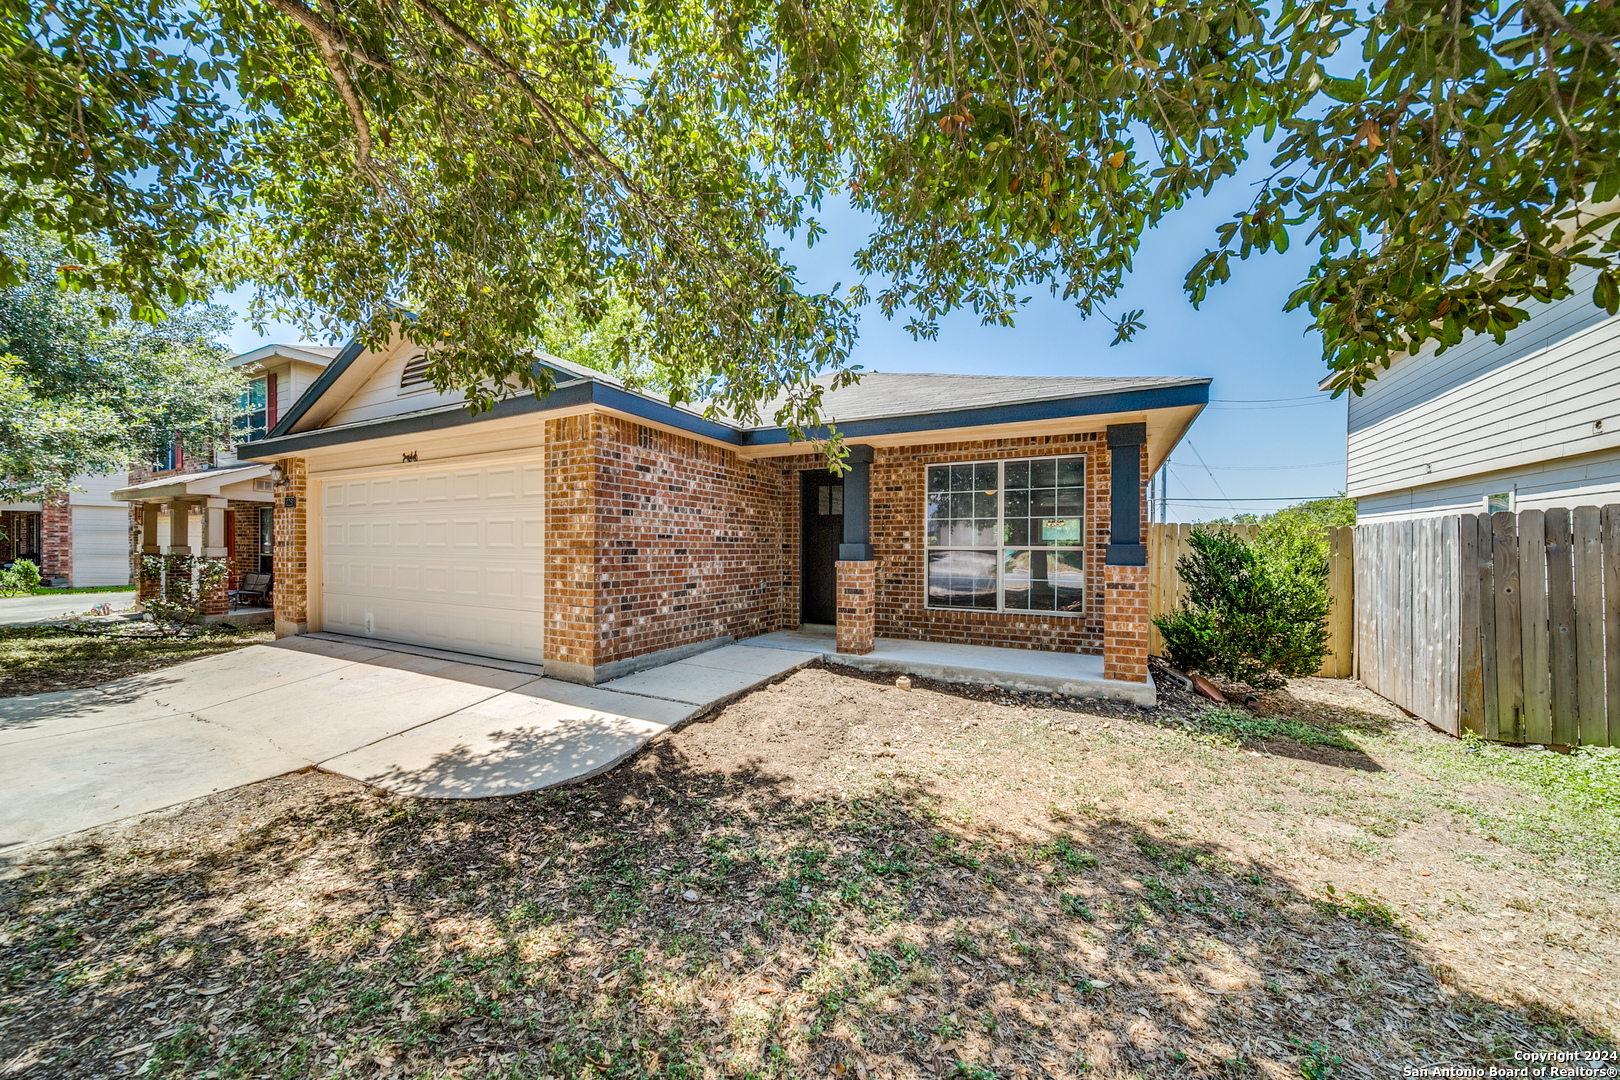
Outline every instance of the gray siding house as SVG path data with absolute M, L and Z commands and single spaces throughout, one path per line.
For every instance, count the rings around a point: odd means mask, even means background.
M 1620 316 L 1610 316 L 1590 302 L 1596 271 L 1586 270 L 1573 276 L 1574 294 L 1559 302 L 1529 305 L 1532 317 L 1499 344 L 1487 336 L 1470 337 L 1439 356 L 1429 347 L 1415 355 L 1399 358 L 1348 405 L 1347 494 L 1357 500 L 1358 523 L 1452 514 L 1620 503 Z

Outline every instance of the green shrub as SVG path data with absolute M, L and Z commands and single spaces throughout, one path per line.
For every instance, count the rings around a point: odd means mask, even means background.
M 1253 544 L 1227 531 L 1194 530 L 1188 541 L 1192 551 L 1178 561 L 1177 569 L 1187 593 L 1184 607 L 1156 619 L 1168 658 L 1180 668 L 1216 674 L 1260 689 L 1281 686 L 1286 677 L 1308 675 L 1318 670 L 1328 648 L 1327 544 L 1320 529 L 1287 521 L 1264 523 Z
M 183 568 L 167 565 L 163 556 L 145 556 L 142 561 L 140 574 L 144 579 L 162 584 L 158 594 L 143 601 L 142 606 L 154 623 L 171 635 L 180 633 L 188 627 L 203 622 L 203 606 L 206 598 L 224 585 L 228 577 L 228 569 L 223 560 L 210 558 L 190 560 Z
M 18 559 L 7 570 L 0 570 L 0 595 L 29 594 L 41 586 L 41 577 L 38 567 L 29 559 Z

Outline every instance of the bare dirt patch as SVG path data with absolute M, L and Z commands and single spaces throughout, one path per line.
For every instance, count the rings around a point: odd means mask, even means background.
M 1516 1051 L 1613 1050 L 1620 1017 L 1613 826 L 1506 754 L 1457 745 L 1349 684 L 1303 679 L 1233 718 L 1172 696 L 1155 711 L 987 691 L 897 690 L 886 681 L 812 667 L 736 702 L 587 784 L 528 797 L 467 803 L 409 801 L 318 773 L 275 779 L 18 857 L 0 896 L 0 1069 L 27 1076 L 652 1076 L 1397 1076 L 1406 1063 L 1510 1064 Z M 1301 722 L 1350 745 L 1248 736 L 1248 716 Z

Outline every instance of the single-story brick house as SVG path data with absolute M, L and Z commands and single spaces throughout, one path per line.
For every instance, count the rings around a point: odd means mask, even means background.
M 810 623 L 835 623 L 839 651 L 867 651 L 874 636 L 1101 654 L 1107 678 L 1147 682 L 1146 483 L 1208 401 L 1204 378 L 1096 378 L 867 374 L 858 386 L 827 395 L 825 410 L 850 446 L 849 471 L 833 476 L 822 456 L 778 427 L 733 425 L 628 389 L 608 376 L 545 357 L 557 384 L 549 397 L 516 396 L 477 416 L 424 380 L 422 349 L 400 338 L 380 351 L 346 347 L 260 441 L 238 448 L 239 456 L 275 467 L 275 625 L 281 636 L 324 630 L 538 663 L 553 677 L 592 685 L 722 643 Z

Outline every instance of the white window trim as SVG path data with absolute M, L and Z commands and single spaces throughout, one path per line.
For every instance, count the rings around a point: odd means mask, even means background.
M 1090 462 L 1086 453 L 925 463 L 923 469 L 922 547 L 923 551 L 922 585 L 925 610 L 985 615 L 1002 614 L 1070 619 L 1084 619 L 1088 613 L 1091 563 L 1087 526 L 1090 515 Z M 1034 544 L 1012 545 L 1005 543 L 1005 465 L 1029 462 L 1076 460 L 1082 461 L 1081 544 L 1076 548 Z M 997 465 L 997 492 L 996 545 L 932 545 L 928 543 L 928 471 L 933 468 L 947 468 L 958 465 L 973 466 L 987 464 Z M 1007 550 L 1080 551 L 1082 560 L 1081 610 L 1077 611 L 1049 611 L 1004 607 L 1003 579 Z M 995 587 L 996 605 L 995 609 L 935 605 L 931 603 L 928 576 L 929 554 L 935 551 L 987 551 L 993 546 L 995 550 Z

